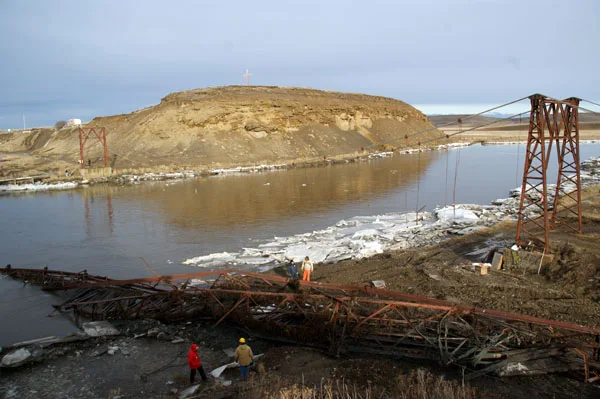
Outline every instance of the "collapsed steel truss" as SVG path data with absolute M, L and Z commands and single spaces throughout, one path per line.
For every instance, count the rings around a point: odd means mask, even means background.
M 549 232 L 562 225 L 577 233 L 582 233 L 581 195 L 578 114 L 579 99 L 571 98 L 561 101 L 549 99 L 541 95 L 537 94 L 530 97 L 531 108 L 527 146 L 516 236 L 516 241 L 521 242 L 523 238 L 540 240 L 545 250 L 549 251 Z M 551 156 L 553 144 L 556 146 L 558 165 L 557 181 L 552 205 L 549 203 L 548 180 L 547 171 Z M 529 218 L 525 215 L 528 210 L 538 216 Z M 559 199 L 562 195 L 571 201 L 559 203 Z M 569 188 L 567 183 L 571 183 L 575 188 Z
M 93 319 L 126 319 L 153 318 L 172 321 L 205 316 L 213 318 L 219 324 L 227 319 L 280 340 L 301 343 L 328 349 L 332 354 L 349 353 L 362 353 L 395 357 L 438 361 L 444 364 L 457 364 L 473 369 L 470 378 L 493 371 L 508 375 L 515 370 L 509 366 L 518 363 L 527 368 L 527 375 L 577 369 L 585 370 L 586 380 L 597 366 L 600 330 L 584 326 L 500 311 L 458 305 L 440 300 L 369 287 L 347 286 L 290 280 L 283 277 L 233 270 L 227 270 L 127 280 L 113 280 L 84 273 L 71 273 L 46 270 L 18 269 L 7 267 L 0 271 L 20 280 L 41 285 L 45 291 L 68 291 L 69 299 L 54 307 L 60 311 L 73 311 L 76 315 Z

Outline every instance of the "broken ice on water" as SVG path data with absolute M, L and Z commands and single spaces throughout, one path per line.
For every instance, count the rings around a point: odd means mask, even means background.
M 192 266 L 211 268 L 237 267 L 255 270 L 267 270 L 291 259 L 300 263 L 307 255 L 314 263 L 331 263 L 346 259 L 358 259 L 372 256 L 399 246 L 403 248 L 413 247 L 439 241 L 443 235 L 443 229 L 452 226 L 468 226 L 478 221 L 477 210 L 464 209 L 457 205 L 456 210 L 452 208 L 443 208 L 433 213 L 425 212 L 417 214 L 413 212 L 368 216 L 359 216 L 348 219 L 341 220 L 334 225 L 321 230 L 285 237 L 277 237 L 254 248 L 244 248 L 238 252 L 226 252 L 210 254 L 187 259 L 183 263 Z
M 264 271 L 286 262 L 291 258 L 295 262 L 301 262 L 307 255 L 315 263 L 332 263 L 347 259 L 358 259 L 372 256 L 390 250 L 405 249 L 435 244 L 454 235 L 464 235 L 507 219 L 516 220 L 518 211 L 521 189 L 520 187 L 510 191 L 511 198 L 498 199 L 487 205 L 464 204 L 437 208 L 432 212 L 423 212 L 418 214 L 414 212 L 366 216 L 357 216 L 339 221 L 334 225 L 321 230 L 285 237 L 275 237 L 252 248 L 243 248 L 238 252 L 226 252 L 210 254 L 187 259 L 183 263 L 187 265 L 206 268 L 220 268 L 233 267 L 250 270 Z M 581 182 L 583 187 L 597 183 L 600 179 L 597 169 L 600 165 L 600 159 L 593 159 L 582 164 Z M 536 217 L 535 209 L 531 207 L 525 211 L 525 217 Z M 551 203 L 556 185 L 548 185 L 549 201 Z M 567 182 L 561 191 L 568 191 L 574 189 L 573 185 Z

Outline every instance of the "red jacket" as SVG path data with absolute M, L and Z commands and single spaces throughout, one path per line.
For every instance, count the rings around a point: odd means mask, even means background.
M 197 351 L 198 346 L 196 344 L 192 344 L 190 349 L 188 353 L 188 362 L 190 369 L 197 369 L 201 366 L 201 362 L 198 354 Z

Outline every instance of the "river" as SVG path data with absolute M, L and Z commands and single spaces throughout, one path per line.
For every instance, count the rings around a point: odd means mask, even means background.
M 180 263 L 191 257 L 213 253 L 238 251 L 244 247 L 254 247 L 276 236 L 289 236 L 328 227 L 343 219 L 359 215 L 378 215 L 393 212 L 415 211 L 423 206 L 430 210 L 440 205 L 455 203 L 487 204 L 494 199 L 507 197 L 509 190 L 521 185 L 525 145 L 476 146 L 459 149 L 426 152 L 324 167 L 304 168 L 249 174 L 215 176 L 191 180 L 150 182 L 126 186 L 97 185 L 73 190 L 8 194 L 0 195 L 0 216 L 3 227 L 0 231 L 0 264 L 23 268 L 43 268 L 74 271 L 87 269 L 89 273 L 118 278 L 142 277 L 152 275 L 139 258 L 144 258 L 160 274 L 184 273 L 199 270 Z M 57 297 L 4 277 L 0 282 L 0 314 L 5 322 L 0 332 L 0 345 L 51 335 L 61 335 L 73 329 L 71 323 L 60 315 L 50 318 L 45 317 L 52 311 L 51 304 L 58 301 Z M 600 143 L 581 144 L 581 160 L 600 155 Z

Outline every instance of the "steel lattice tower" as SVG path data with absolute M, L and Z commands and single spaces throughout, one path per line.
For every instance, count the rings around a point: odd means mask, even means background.
M 561 226 L 566 226 L 577 233 L 582 233 L 581 197 L 578 116 L 579 98 L 569 98 L 562 101 L 554 100 L 538 94 L 530 96 L 531 107 L 527 147 L 519 209 L 516 239 L 518 243 L 536 238 L 547 253 L 549 249 L 549 232 Z M 551 157 L 553 144 L 555 145 L 558 162 L 558 169 L 555 188 L 548 188 L 548 167 Z M 553 200 L 548 196 L 552 192 Z

